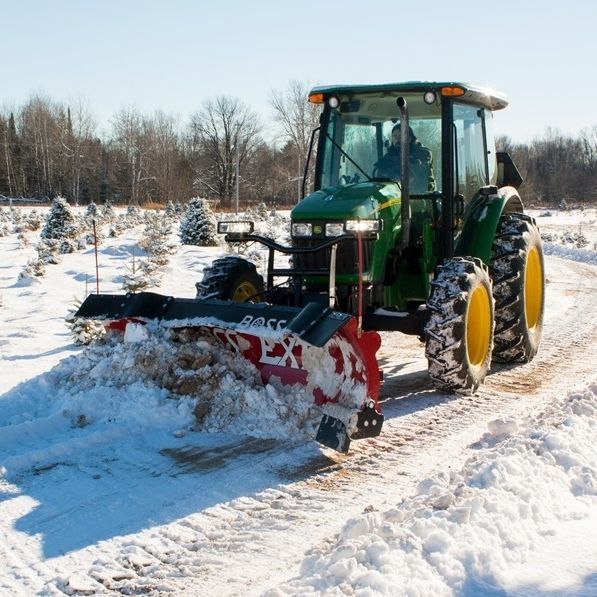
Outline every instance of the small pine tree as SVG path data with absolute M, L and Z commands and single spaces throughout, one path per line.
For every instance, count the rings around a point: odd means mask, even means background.
M 261 202 L 249 209 L 246 213 L 247 218 L 254 221 L 268 221 L 270 217 L 270 213 L 265 203 Z
M 86 345 L 95 339 L 101 337 L 106 333 L 102 322 L 76 317 L 74 316 L 81 304 L 81 300 L 75 299 L 73 307 L 69 308 L 67 315 L 65 318 L 65 322 L 70 331 L 75 343 L 81 345 Z
M 109 222 L 113 221 L 116 215 L 115 211 L 111 202 L 109 199 L 107 199 L 101 209 L 101 217 L 104 221 Z
M 89 220 L 91 220 L 97 217 L 98 213 L 97 204 L 96 206 L 95 202 L 91 202 L 87 207 L 85 213 L 85 218 Z
M 181 242 L 185 244 L 200 246 L 216 246 L 219 244 L 216 232 L 216 225 L 214 215 L 204 199 L 198 198 L 192 198 L 189 203 L 185 214 L 180 225 L 179 231 Z
M 176 210 L 174 203 L 170 200 L 169 200 L 166 206 L 165 210 L 165 214 L 168 218 L 173 219 L 175 219 L 177 215 Z
M 140 208 L 134 205 L 128 205 L 126 213 L 126 218 L 132 227 L 142 221 L 142 214 Z
M 53 202 L 47 217 L 45 225 L 41 233 L 41 238 L 45 240 L 56 241 L 60 242 L 59 248 L 61 253 L 69 253 L 75 251 L 74 239 L 77 234 L 76 219 L 68 204 L 64 198 L 57 197 Z
M 155 270 L 155 266 L 142 262 L 138 265 L 133 254 L 132 264 L 130 268 L 126 266 L 127 272 L 124 276 L 122 287 L 127 293 L 135 293 L 140 292 L 152 286 L 158 286 L 160 282 L 159 278 L 154 274 Z
M 45 261 L 38 257 L 29 260 L 26 265 L 24 269 L 19 273 L 19 279 L 28 279 L 45 276 Z
M 33 210 L 23 216 L 20 215 L 14 218 L 14 233 L 24 233 L 39 230 L 44 220 L 43 216 L 35 210 Z
M 36 250 L 38 254 L 38 259 L 47 264 L 58 264 L 62 261 L 59 255 L 61 251 L 62 240 L 43 239 L 36 245 Z
M 176 251 L 176 245 L 169 240 L 172 229 L 171 220 L 164 214 L 155 214 L 147 214 L 144 232 L 139 242 L 139 246 L 146 251 L 149 259 L 157 265 L 166 265 L 169 260 L 169 256 Z

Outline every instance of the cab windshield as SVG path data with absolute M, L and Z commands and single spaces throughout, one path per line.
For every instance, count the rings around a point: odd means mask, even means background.
M 441 107 L 438 99 L 432 104 L 425 103 L 422 92 L 410 93 L 384 92 L 338 96 L 339 104 L 337 108 L 331 109 L 326 129 L 322 133 L 324 137 L 321 183 L 321 187 L 334 187 L 372 180 L 394 180 L 400 183 L 401 167 L 399 131 L 395 130 L 400 123 L 400 112 L 395 100 L 401 95 L 408 103 L 409 121 L 411 130 L 409 148 L 410 194 L 426 194 L 441 190 Z

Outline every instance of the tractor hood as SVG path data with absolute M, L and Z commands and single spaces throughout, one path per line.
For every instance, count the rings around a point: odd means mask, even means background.
M 399 186 L 395 183 L 364 182 L 346 186 L 331 188 L 325 188 L 308 195 L 291 211 L 291 220 L 296 221 L 317 220 L 375 219 L 379 217 L 379 209 L 389 201 L 398 199 L 400 195 Z

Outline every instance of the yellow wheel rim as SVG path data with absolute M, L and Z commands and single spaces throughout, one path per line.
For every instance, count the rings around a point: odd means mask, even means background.
M 254 284 L 247 282 L 241 282 L 235 289 L 231 299 L 235 302 L 245 302 L 250 299 L 255 300 L 257 297 L 258 291 Z
M 531 247 L 528 252 L 526 262 L 524 277 L 524 307 L 527 326 L 531 331 L 536 327 L 539 321 L 541 314 L 543 299 L 543 274 L 541 261 L 539 253 L 536 247 Z
M 489 294 L 485 286 L 480 285 L 473 290 L 468 306 L 466 318 L 466 346 L 469 363 L 474 366 L 481 366 L 485 361 L 490 348 L 491 326 L 491 316 L 490 299 Z

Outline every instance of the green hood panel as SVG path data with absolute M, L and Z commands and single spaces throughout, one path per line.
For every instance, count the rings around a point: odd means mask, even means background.
M 341 187 L 321 189 L 307 196 L 292 210 L 291 217 L 293 221 L 316 220 L 341 220 L 362 218 L 363 219 L 374 219 L 380 217 L 379 210 L 390 200 L 397 200 L 400 196 L 399 186 L 394 183 L 382 183 L 364 182 Z

